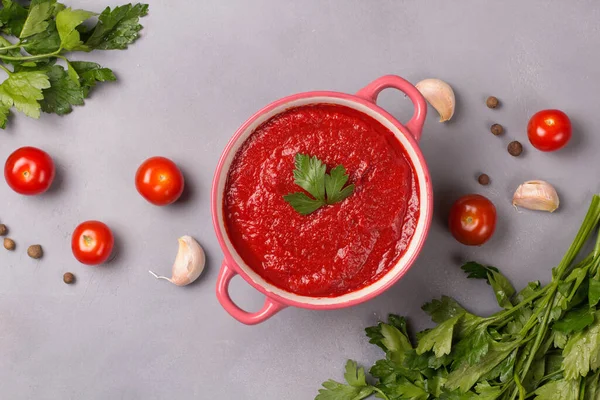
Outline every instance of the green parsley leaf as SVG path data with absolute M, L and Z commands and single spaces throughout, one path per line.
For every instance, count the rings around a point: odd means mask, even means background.
M 62 66 L 53 65 L 47 73 L 51 86 L 43 91 L 44 99 L 40 102 L 43 111 L 47 113 L 54 113 L 61 115 L 71 113 L 73 105 L 84 105 L 84 100 L 83 93 L 78 83 L 74 82 Z
M 439 397 L 443 391 L 443 386 L 446 380 L 447 373 L 443 370 L 438 370 L 438 374 L 433 376 L 429 378 L 425 381 L 425 388 L 429 394 L 435 397 Z
M 0 103 L 0 127 L 1 129 L 5 129 L 8 118 L 10 111 L 10 107 L 3 103 Z
M 97 82 L 116 81 L 116 78 L 113 72 L 108 68 L 103 68 L 98 64 L 93 62 L 75 61 L 71 61 L 70 65 L 78 76 L 82 87 L 84 97 L 87 98 L 90 90 L 96 86 Z
M 416 371 L 403 366 L 400 362 L 390 359 L 393 357 L 401 353 L 394 353 L 389 355 L 390 358 L 379 360 L 372 366 L 369 372 L 372 376 L 378 379 L 382 383 L 395 383 L 399 377 L 405 377 L 412 381 L 423 378 L 419 371 Z M 402 355 L 403 359 L 406 355 Z
M 324 202 L 325 198 L 325 185 L 326 165 L 315 156 L 311 157 L 303 154 L 297 154 L 295 157 L 295 168 L 294 172 L 295 184 L 306 190 L 310 194 L 317 200 Z
M 473 261 L 471 261 L 464 264 L 461 268 L 467 274 L 467 278 L 474 279 L 485 279 L 489 285 L 488 273 L 491 271 L 500 272 L 497 268 L 490 266 L 485 266 Z
M 499 386 L 491 386 L 488 381 L 484 381 L 479 383 L 475 387 L 475 389 L 478 394 L 477 400 L 494 400 L 498 398 L 502 392 Z
M 333 168 L 329 174 L 325 175 L 325 188 L 327 196 L 327 204 L 334 204 L 343 200 L 348 197 L 353 193 L 355 186 L 354 184 L 349 185 L 344 188 L 349 178 L 349 177 L 346 173 L 346 169 L 341 165 L 336 166 L 338 167 Z
M 479 361 L 487 353 L 491 343 L 491 339 L 487 331 L 487 326 L 484 325 L 479 327 L 471 334 L 460 341 L 454 346 L 452 354 L 455 362 L 460 363 L 464 362 L 471 365 Z
M 588 294 L 590 307 L 595 307 L 600 300 L 600 271 L 598 271 L 589 281 Z
M 61 41 L 61 46 L 66 50 L 87 50 L 90 48 L 83 45 L 80 39 L 80 34 L 76 27 L 91 17 L 97 14 L 83 10 L 73 10 L 70 8 L 66 8 L 58 13 L 56 16 L 56 25 Z
M 317 210 L 325 204 L 325 202 L 311 198 L 304 193 L 299 192 L 297 193 L 289 194 L 284 196 L 285 201 L 289 203 L 297 212 L 303 215 L 307 215 Z
M 450 373 L 446 382 L 445 387 L 450 390 L 460 389 L 461 391 L 465 392 L 472 388 L 481 377 L 493 370 L 510 356 L 512 351 L 518 346 L 518 343 L 493 343 L 489 351 L 480 361 L 475 364 L 471 365 L 464 363 Z
M 563 366 L 565 373 L 565 378 L 570 379 L 577 379 L 581 376 L 586 376 L 590 370 L 594 371 L 600 367 L 600 310 L 595 313 L 595 322 L 583 331 L 574 333 L 569 339 L 563 351 Z
M 539 388 L 535 392 L 536 395 L 535 400 L 554 400 L 558 399 L 563 400 L 579 400 L 579 380 L 565 380 L 561 379 L 559 380 L 549 382 Z
M 590 325 L 594 322 L 594 313 L 586 303 L 585 307 L 571 310 L 564 315 L 562 319 L 554 323 L 553 328 L 554 331 L 558 331 L 567 334 L 580 331 L 584 329 Z
M 420 355 L 429 350 L 433 350 L 436 356 L 439 357 L 450 353 L 452 344 L 453 330 L 458 321 L 463 316 L 461 314 L 447 320 L 440 324 L 435 328 L 431 330 L 421 338 L 417 347 L 416 352 Z
M 314 199 L 301 192 L 285 195 L 284 200 L 290 204 L 296 211 L 303 215 L 310 214 L 326 204 L 333 204 L 343 200 L 349 196 L 354 190 L 354 185 L 350 185 L 345 188 L 342 187 L 348 180 L 345 168 L 340 165 L 334 168 L 330 174 L 326 174 L 326 165 L 315 156 L 310 156 L 298 153 L 295 158 L 294 182 L 314 197 Z
M 349 385 L 356 387 L 361 387 L 367 385 L 364 370 L 362 367 L 358 369 L 357 362 L 350 360 L 348 360 L 345 368 L 345 372 L 344 377 Z
M 583 400 L 598 400 L 600 397 L 600 371 L 596 372 L 596 373 L 588 375 L 585 380 L 584 395 Z
M 30 3 L 28 14 L 21 31 L 19 37 L 23 39 L 28 37 L 45 31 L 49 25 L 49 20 L 53 15 L 54 7 L 56 3 L 56 0 L 32 0 L 31 5 Z
M 122 5 L 111 10 L 109 6 L 99 15 L 97 24 L 89 37 L 86 41 L 86 47 L 103 50 L 118 49 L 125 49 L 139 37 L 139 31 L 143 28 L 139 23 L 139 18 L 145 16 L 148 12 L 148 4 Z
M 14 106 L 20 111 L 33 118 L 39 118 L 40 114 L 40 105 L 37 101 L 43 99 L 42 89 L 50 88 L 49 78 L 45 73 L 38 71 L 32 71 L 30 72 L 20 72 L 12 73 L 0 86 L 0 101 L 8 108 Z
M 429 398 L 429 394 L 424 388 L 417 385 L 411 382 L 407 378 L 401 377 L 395 384 L 391 385 L 382 385 L 381 390 L 391 399 L 421 400 L 426 400 Z
M 504 308 L 511 308 L 512 304 L 510 300 L 516 291 L 510 282 L 505 276 L 501 274 L 497 268 L 489 266 L 485 266 L 476 262 L 471 261 L 465 264 L 460 268 L 468 274 L 467 278 L 476 279 L 485 279 L 492 287 L 499 305 Z
M 517 350 L 513 350 L 506 358 L 489 372 L 481 377 L 485 380 L 493 380 L 499 378 L 501 382 L 505 382 L 511 378 L 512 378 L 516 358 L 517 354 Z M 494 346 L 498 343 L 494 343 L 492 345 Z
M 371 395 L 375 390 L 375 388 L 367 384 L 363 367 L 359 368 L 355 362 L 349 359 L 346 364 L 345 372 L 344 376 L 348 384 L 342 384 L 332 380 L 328 380 L 322 384 L 325 389 L 320 389 L 318 394 L 315 400 L 361 400 Z
M 554 330 L 552 340 L 553 338 L 553 346 L 556 348 L 560 349 L 564 349 L 568 340 L 568 335 L 562 332 L 556 331 L 555 332 Z
M 378 346 L 385 351 L 398 352 L 405 352 L 413 349 L 406 332 L 406 323 L 404 318 L 393 315 L 390 315 L 388 324 L 380 322 L 377 326 L 365 328 L 366 335 L 370 338 L 369 342 Z
M 19 37 L 28 15 L 28 11 L 17 2 L 10 0 L 2 0 L 3 7 L 0 11 L 0 22 L 2 25 L 2 31 L 7 34 L 12 36 Z
M 23 40 L 23 46 L 30 54 L 35 55 L 46 54 L 55 52 L 60 48 L 61 40 L 54 20 L 50 20 L 46 29 Z
M 516 291 L 510 282 L 505 276 L 500 273 L 496 271 L 491 270 L 488 274 L 488 280 L 493 289 L 498 303 L 500 307 L 507 309 L 513 306 L 510 299 L 513 297 Z
M 450 297 L 446 296 L 442 296 L 440 300 L 434 299 L 430 302 L 423 305 L 422 308 L 431 318 L 435 322 L 439 324 L 449 319 L 462 314 L 466 313 L 466 311 L 457 301 Z

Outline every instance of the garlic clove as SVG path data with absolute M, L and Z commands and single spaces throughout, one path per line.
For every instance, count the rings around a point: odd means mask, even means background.
M 425 79 L 416 84 L 416 87 L 430 104 L 440 115 L 440 122 L 444 122 L 450 120 L 454 114 L 455 104 L 455 96 L 453 90 L 449 84 L 439 79 Z
M 200 275 L 203 272 L 205 264 L 205 254 L 202 248 L 195 239 L 189 236 L 184 236 L 178 239 L 179 244 L 179 248 L 172 270 L 172 277 L 170 278 L 156 275 L 153 271 L 149 271 L 155 278 L 166 280 L 178 286 L 185 286 L 195 281 Z
M 547 211 L 552 212 L 558 208 L 560 203 L 558 195 L 554 187 L 547 182 L 539 180 L 532 181 L 527 181 L 519 186 L 513 196 L 513 205 L 516 207 L 521 207 L 533 210 Z

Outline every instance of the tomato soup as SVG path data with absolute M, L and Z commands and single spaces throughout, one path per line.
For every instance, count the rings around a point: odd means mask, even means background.
M 247 265 L 268 282 L 288 292 L 311 297 L 334 297 L 358 290 L 380 279 L 395 265 L 406 250 L 414 233 L 419 213 L 418 183 L 414 169 L 401 144 L 391 131 L 374 119 L 349 107 L 327 104 L 315 104 L 290 109 L 271 118 L 256 129 L 237 152 L 230 168 L 224 192 L 223 208 L 227 233 L 235 249 Z M 341 164 L 346 168 L 350 183 L 355 185 L 354 192 L 342 202 L 325 206 L 308 215 L 302 215 L 283 199 L 286 194 L 304 191 L 294 183 L 295 157 L 298 153 L 315 156 L 327 165 L 327 170 Z

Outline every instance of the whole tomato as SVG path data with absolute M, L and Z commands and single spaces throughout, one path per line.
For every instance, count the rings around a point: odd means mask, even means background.
M 467 245 L 482 245 L 491 238 L 495 230 L 496 222 L 496 209 L 493 203 L 485 197 L 477 194 L 471 194 L 459 198 L 453 205 L 450 212 L 449 225 L 450 230 L 455 239 L 461 243 Z
M 572 136 L 572 126 L 569 118 L 563 111 L 551 109 L 549 110 L 543 110 L 538 112 L 532 116 L 529 122 L 527 130 L 529 139 L 532 145 L 539 150 L 548 152 L 557 150 L 565 146 Z
M 4 175 L 7 183 L 15 192 L 25 195 L 36 195 L 47 191 L 53 182 L 55 175 L 55 168 L 53 160 L 46 152 L 34 147 L 22 147 L 13 152 L 6 161 L 4 169 Z
M 180 170 L 174 162 L 164 157 L 153 157 L 144 161 L 137 170 L 135 181 L 138 192 L 149 202 L 155 205 L 162 206 L 170 204 L 178 200 L 182 193 L 184 188 L 184 178 Z
M 80 262 L 87 265 L 98 265 L 107 261 L 110 257 L 114 248 L 114 237 L 109 227 L 105 224 L 99 221 L 85 221 L 77 226 L 74 231 L 72 237 L 72 251 L 76 259 Z

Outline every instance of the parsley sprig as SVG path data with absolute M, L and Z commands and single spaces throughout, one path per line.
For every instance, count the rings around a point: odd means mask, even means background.
M 573 243 L 559 264 L 552 272 L 552 281 L 544 287 L 536 280 L 517 293 L 507 278 L 496 268 L 469 261 L 462 268 L 470 278 L 485 280 L 491 287 L 502 310 L 488 317 L 477 316 L 469 312 L 452 298 L 444 296 L 422 306 L 438 326 L 416 334 L 416 344 L 409 338 L 406 320 L 402 317 L 390 315 L 387 322 L 365 329 L 370 342 L 385 351 L 385 358 L 377 361 L 369 371 L 376 382 L 368 383 L 363 370 L 350 360 L 346 366 L 346 384 L 330 380 L 324 383 L 315 400 L 362 400 L 372 395 L 389 400 L 404 399 L 425 400 L 434 399 L 457 400 L 523 400 L 527 399 L 548 400 L 577 400 L 600 399 L 600 250 L 600 234 L 598 234 L 595 247 L 582 261 L 574 262 L 581 249 L 600 224 L 600 197 L 596 195 Z
M 310 198 L 306 193 L 301 192 L 285 195 L 284 198 L 296 211 L 303 215 L 307 215 L 326 205 L 330 205 L 340 202 L 350 196 L 353 192 L 355 188 L 354 184 L 345 186 L 348 181 L 349 177 L 344 166 L 339 165 L 332 169 L 328 175 L 326 172 L 326 165 L 315 156 L 310 156 L 298 153 L 295 157 L 295 168 L 294 173 L 295 183 L 314 197 Z
M 68 8 L 55 0 L 33 0 L 26 6 L 12 0 L 3 0 L 0 12 L 0 67 L 8 76 L 0 85 L 0 128 L 5 128 L 11 108 L 14 108 L 32 118 L 39 118 L 41 111 L 63 115 L 72 111 L 72 106 L 83 105 L 90 92 L 98 82 L 113 81 L 117 79 L 111 70 L 93 62 L 71 61 L 64 55 L 71 52 L 89 52 L 95 50 L 125 49 L 138 38 L 141 27 L 139 19 L 148 13 L 148 4 L 128 4 L 112 8 L 107 7 L 99 15 L 93 12 Z M 86 23 L 91 19 L 95 20 L 92 26 Z M 57 65 L 60 60 L 64 65 Z

